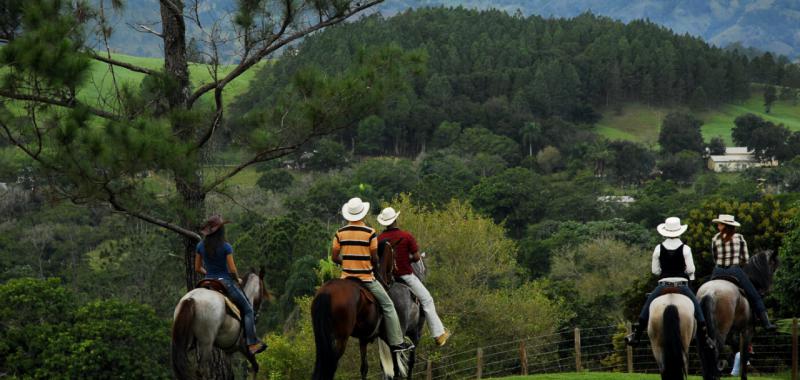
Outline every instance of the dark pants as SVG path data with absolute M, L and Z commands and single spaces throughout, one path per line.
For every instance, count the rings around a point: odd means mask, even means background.
M 254 312 L 249 301 L 238 285 L 232 280 L 224 278 L 216 278 L 214 279 L 219 279 L 226 287 L 228 297 L 236 304 L 240 311 L 242 316 L 246 341 L 248 345 L 257 344 L 259 340 L 256 335 L 255 326 Z
M 645 326 L 640 326 L 640 328 L 645 328 L 647 321 L 649 321 L 649 308 L 654 299 L 661 295 L 664 289 L 669 288 L 666 286 L 658 285 L 649 295 L 639 317 L 640 324 L 645 322 Z M 679 293 L 689 298 L 694 303 L 694 315 L 696 320 L 700 323 L 706 323 L 700 305 L 691 289 L 687 286 L 679 286 L 678 289 Z
M 712 280 L 720 276 L 728 276 L 736 278 L 739 283 L 739 285 L 744 291 L 747 298 L 756 314 L 759 315 L 767 310 L 760 295 L 741 267 L 737 266 L 733 266 L 726 268 L 716 266 L 712 273 Z

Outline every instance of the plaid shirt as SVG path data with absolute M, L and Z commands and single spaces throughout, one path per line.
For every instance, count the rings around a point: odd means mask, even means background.
M 723 267 L 736 266 L 742 265 L 748 262 L 749 258 L 749 254 L 746 242 L 741 234 L 735 233 L 729 242 L 723 242 L 721 234 L 717 233 L 712 240 L 712 244 L 711 251 L 717 266 Z

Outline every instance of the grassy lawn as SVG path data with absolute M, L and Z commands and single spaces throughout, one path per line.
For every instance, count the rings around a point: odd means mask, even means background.
M 763 92 L 755 88 L 750 98 L 745 102 L 738 104 L 728 104 L 696 114 L 704 123 L 702 130 L 703 136 L 707 141 L 716 136 L 722 136 L 728 146 L 733 145 L 730 133 L 735 118 L 746 113 L 752 113 L 772 122 L 782 124 L 793 131 L 800 131 L 800 105 L 794 105 L 790 102 L 778 101 L 773 105 L 771 113 L 765 113 L 763 103 Z M 670 112 L 677 111 L 688 112 L 687 108 L 652 107 L 636 103 L 632 103 L 625 106 L 621 115 L 617 115 L 613 110 L 603 111 L 603 117 L 596 126 L 598 133 L 611 139 L 618 139 L 641 142 L 647 144 L 657 144 L 659 129 L 664 116 Z
M 660 376 L 656 374 L 640 374 L 636 373 L 632 374 L 622 373 L 608 373 L 585 372 L 581 373 L 566 373 L 511 377 L 503 378 L 505 380 L 640 380 L 638 379 L 647 380 L 651 379 L 653 380 L 660 379 Z M 787 380 L 791 377 L 787 374 L 786 375 L 762 376 L 748 376 L 749 379 L 760 380 Z M 689 376 L 689 380 L 700 380 L 702 377 L 694 376 Z

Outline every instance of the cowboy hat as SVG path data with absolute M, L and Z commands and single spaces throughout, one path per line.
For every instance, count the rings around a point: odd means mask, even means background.
M 342 208 L 342 214 L 345 220 L 353 222 L 362 220 L 366 216 L 369 211 L 370 203 L 366 202 L 363 202 L 360 198 L 356 197 L 349 200 Z
M 736 227 L 740 227 L 740 223 L 736 222 L 734 217 L 733 215 L 723 214 L 719 214 L 718 218 L 712 220 L 712 223 L 720 223 Z
M 381 211 L 377 218 L 378 223 L 384 226 L 388 226 L 392 225 L 399 215 L 400 213 L 395 211 L 392 207 L 387 207 Z
M 658 233 L 665 237 L 670 238 L 676 238 L 683 234 L 688 229 L 688 225 L 682 225 L 680 219 L 676 217 L 670 217 L 665 220 L 665 222 L 657 226 Z
M 221 216 L 217 214 L 218 215 L 213 215 L 208 218 L 204 224 L 201 229 L 201 233 L 206 236 L 210 235 L 216 232 L 221 227 L 225 224 L 231 223 L 230 221 L 224 220 Z

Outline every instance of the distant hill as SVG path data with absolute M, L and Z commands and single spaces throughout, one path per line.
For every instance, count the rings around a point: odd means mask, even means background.
M 525 15 L 535 15 L 562 17 L 573 17 L 587 11 L 625 21 L 648 18 L 653 22 L 663 25 L 679 33 L 687 33 L 700 37 L 720 47 L 739 42 L 746 47 L 752 47 L 796 58 L 800 56 L 800 2 L 793 0 L 710 0 L 706 1 L 688 0 L 461 0 L 388 0 L 376 9 L 384 14 L 390 15 L 412 8 L 431 6 L 459 6 L 482 9 L 493 8 L 504 10 L 512 14 L 519 10 Z M 127 0 L 123 17 L 113 18 L 116 32 L 111 41 L 112 48 L 119 52 L 140 56 L 161 56 L 160 40 L 151 34 L 133 31 L 128 25 L 144 24 L 158 29 L 158 0 Z M 236 7 L 236 0 L 202 1 L 198 13 L 203 24 L 209 28 L 214 21 L 227 18 Z M 222 53 L 230 58 L 235 52 L 236 46 L 228 44 Z M 223 30 L 223 35 L 232 36 L 233 30 Z M 199 37 L 197 30 L 190 25 L 190 29 Z

